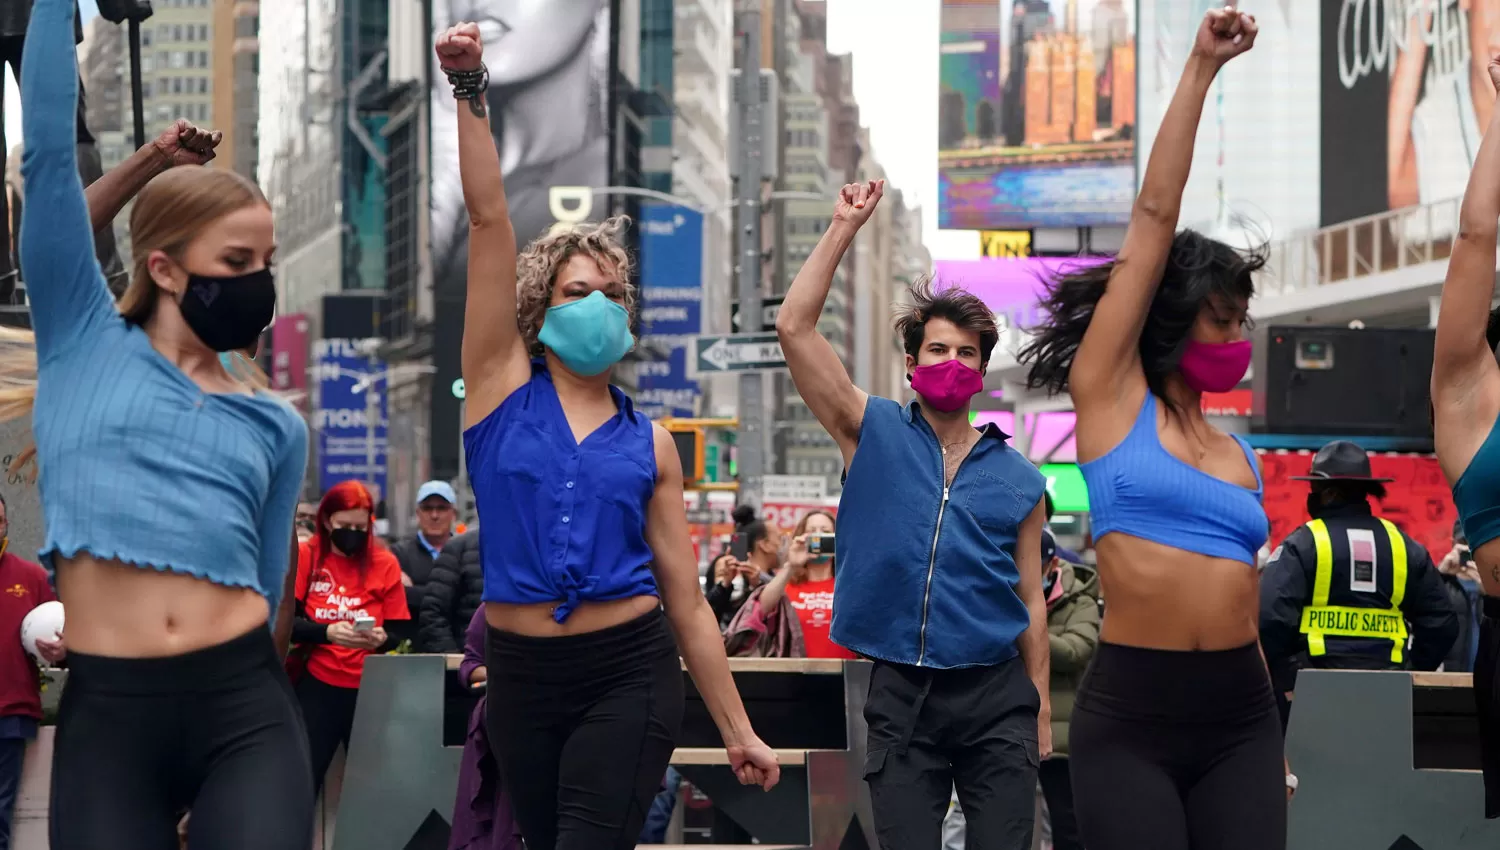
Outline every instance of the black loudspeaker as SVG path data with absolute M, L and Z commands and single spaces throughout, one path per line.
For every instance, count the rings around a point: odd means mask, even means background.
M 1263 356 L 1256 357 L 1256 426 L 1265 433 L 1430 438 L 1432 431 L 1429 409 L 1429 385 L 1433 361 L 1434 331 L 1430 329 L 1278 326 L 1265 330 Z

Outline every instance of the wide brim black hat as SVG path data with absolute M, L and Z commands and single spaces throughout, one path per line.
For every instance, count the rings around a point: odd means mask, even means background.
M 1369 457 L 1364 449 L 1351 441 L 1340 440 L 1329 443 L 1320 449 L 1314 457 L 1309 474 L 1305 476 L 1291 476 L 1290 480 L 1317 482 L 1334 482 L 1339 481 L 1381 483 L 1391 483 L 1396 479 L 1373 476 Z

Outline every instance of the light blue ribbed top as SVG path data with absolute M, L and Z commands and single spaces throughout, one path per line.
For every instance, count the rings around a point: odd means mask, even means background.
M 46 526 L 43 560 L 80 553 L 196 576 L 222 585 L 255 589 L 276 608 L 287 567 L 293 515 L 307 464 L 307 426 L 289 404 L 272 395 L 208 394 L 152 347 L 144 331 L 125 322 L 114 305 L 94 254 L 88 209 L 76 165 L 75 103 L 79 92 L 73 40 L 74 0 L 36 0 L 25 41 L 21 78 L 24 148 L 22 171 L 27 202 L 19 240 L 21 268 L 27 287 L 37 350 L 39 380 L 33 422 L 40 466 L 40 492 Z

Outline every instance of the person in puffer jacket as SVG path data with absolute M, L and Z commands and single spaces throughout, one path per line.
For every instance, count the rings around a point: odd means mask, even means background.
M 1101 617 L 1097 572 L 1090 566 L 1069 563 L 1059 558 L 1055 539 L 1049 530 L 1043 530 L 1041 538 L 1045 598 L 1048 608 L 1048 627 L 1050 642 L 1050 690 L 1052 709 L 1053 754 L 1040 765 L 1039 780 L 1047 804 L 1052 850 L 1082 850 L 1074 809 L 1067 756 L 1069 724 L 1078 687 L 1098 644 Z M 964 816 L 955 796 L 943 825 L 943 850 L 964 850 L 966 829 Z
M 483 578 L 480 562 L 479 533 L 476 529 L 450 539 L 434 562 L 423 598 L 419 615 L 419 639 L 425 653 L 461 653 L 465 638 L 465 631 L 476 610 L 482 606 Z

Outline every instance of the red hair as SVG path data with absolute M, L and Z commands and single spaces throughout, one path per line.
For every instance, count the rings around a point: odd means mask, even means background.
M 328 555 L 331 548 L 331 541 L 328 531 L 331 516 L 336 513 L 349 510 L 367 510 L 370 514 L 370 521 L 366 529 L 367 543 L 358 560 L 362 568 L 369 566 L 372 548 L 375 542 L 373 527 L 375 505 L 371 493 L 361 482 L 348 480 L 333 485 L 322 497 L 317 510 L 314 541 L 316 548 L 316 564 L 320 564 Z

